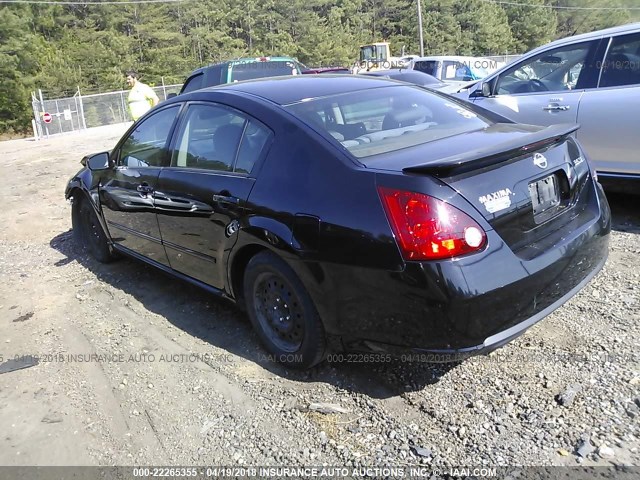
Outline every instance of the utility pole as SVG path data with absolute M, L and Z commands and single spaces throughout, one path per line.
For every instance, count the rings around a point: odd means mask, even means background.
M 417 0 L 418 18 L 419 39 L 420 49 L 420 57 L 424 56 L 424 49 L 423 32 L 422 17 L 421 4 L 421 0 Z

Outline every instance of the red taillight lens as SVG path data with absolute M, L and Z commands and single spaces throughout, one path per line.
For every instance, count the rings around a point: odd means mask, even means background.
M 486 244 L 486 233 L 471 217 L 446 202 L 424 194 L 382 187 L 378 187 L 382 202 L 403 256 L 404 260 L 431 260 L 455 257 L 481 250 Z

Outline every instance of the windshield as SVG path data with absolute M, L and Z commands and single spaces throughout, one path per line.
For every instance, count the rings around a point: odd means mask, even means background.
M 361 47 L 360 54 L 360 61 L 365 61 L 378 60 L 377 56 L 376 47 L 377 46 L 372 45 L 370 46 L 365 46 Z
M 230 65 L 229 82 L 233 82 L 274 76 L 295 75 L 300 73 L 298 66 L 292 61 L 252 61 L 235 63 Z
M 486 69 L 481 67 L 477 67 L 471 66 L 470 69 L 472 74 L 474 78 L 472 79 L 481 79 L 489 75 L 489 71 Z
M 284 107 L 316 130 L 339 142 L 353 155 L 360 158 L 398 150 L 487 127 L 493 123 L 456 102 L 418 87 L 406 86 L 391 86 L 371 89 L 326 97 L 320 99 L 300 102 Z

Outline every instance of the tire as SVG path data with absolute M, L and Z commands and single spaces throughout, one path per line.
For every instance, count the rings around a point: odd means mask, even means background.
M 114 260 L 116 257 L 108 241 L 105 233 L 93 208 L 87 199 L 82 196 L 78 198 L 78 203 L 74 203 L 74 210 L 72 219 L 74 236 L 83 249 L 88 252 L 98 261 L 102 263 L 108 263 Z
M 255 255 L 247 265 L 244 276 L 244 294 L 248 316 L 256 332 L 263 344 L 274 360 L 292 368 L 305 369 L 313 367 L 324 359 L 326 350 L 326 339 L 322 322 L 312 301 L 304 286 L 295 273 L 281 258 L 269 251 L 264 251 Z

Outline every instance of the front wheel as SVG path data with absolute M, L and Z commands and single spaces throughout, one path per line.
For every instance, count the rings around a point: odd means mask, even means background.
M 113 260 L 115 256 L 108 241 L 105 233 L 93 208 L 86 198 L 80 197 L 74 203 L 72 218 L 74 236 L 80 245 L 92 255 L 97 260 L 102 263 L 107 263 Z
M 326 348 L 326 340 L 323 325 L 312 301 L 304 286 L 291 267 L 275 254 L 265 251 L 254 256 L 248 263 L 244 277 L 244 293 L 248 315 L 255 330 L 266 348 L 276 361 L 293 368 L 303 369 L 312 367 L 324 359 Z

